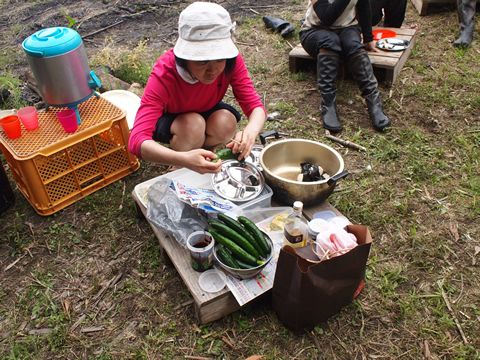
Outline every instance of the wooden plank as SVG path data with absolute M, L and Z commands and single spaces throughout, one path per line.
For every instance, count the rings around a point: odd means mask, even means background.
M 417 10 L 420 15 L 423 16 L 427 14 L 428 7 L 428 3 L 421 0 L 411 0 L 414 6 Z
M 234 312 L 241 308 L 230 290 L 226 287 L 218 293 L 208 293 L 203 291 L 198 284 L 198 280 L 201 273 L 194 271 L 190 264 L 190 256 L 188 250 L 182 247 L 174 238 L 155 227 L 147 218 L 147 209 L 137 196 L 136 191 L 132 190 L 132 197 L 136 207 L 140 210 L 151 227 L 159 242 L 160 246 L 175 267 L 192 295 L 195 306 L 195 312 L 197 319 L 200 324 L 205 324 L 217 320 Z M 319 203 L 321 204 L 304 209 L 304 215 L 309 221 L 314 213 L 327 210 L 334 211 L 337 215 L 341 214 L 327 202 Z M 285 206 L 276 202 L 272 199 L 272 206 Z M 260 296 L 266 296 L 267 292 Z
M 190 264 L 190 258 L 189 251 L 181 246 L 174 238 L 155 227 L 146 217 L 147 213 L 147 209 L 142 203 L 134 190 L 132 194 L 133 199 L 146 218 L 157 238 L 161 247 L 165 252 L 177 270 L 192 295 L 195 305 L 195 310 L 199 324 L 204 324 L 218 319 L 239 309 L 240 307 L 238 303 L 227 287 L 216 293 L 209 293 L 202 290 L 199 285 L 198 280 L 201 273 L 193 270 Z M 214 307 L 208 304 L 214 302 Z
M 415 42 L 416 30 L 412 29 L 394 28 L 388 28 L 374 27 L 374 29 L 389 29 L 396 32 L 398 38 L 410 41 L 410 46 L 406 50 L 393 52 L 392 51 L 368 52 L 372 65 L 374 69 L 386 69 L 385 80 L 388 83 L 393 83 L 407 60 L 414 46 Z M 289 70 L 292 72 L 296 72 L 303 68 L 308 62 L 315 61 L 303 48 L 301 44 L 300 44 L 289 52 Z
M 456 0 L 411 0 L 413 5 L 417 10 L 419 14 L 419 15 L 423 16 L 427 15 L 429 5 L 433 4 L 448 3 L 456 3 Z

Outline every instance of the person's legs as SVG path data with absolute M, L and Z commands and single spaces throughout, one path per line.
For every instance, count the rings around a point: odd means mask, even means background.
M 457 47 L 468 47 L 473 40 L 474 22 L 474 17 L 476 10 L 476 0 L 458 0 L 458 14 L 460 29 L 460 37 L 454 41 L 453 45 Z
M 205 135 L 206 123 L 204 118 L 200 114 L 193 112 L 179 114 L 171 124 L 170 131 L 173 136 L 170 140 L 170 144 L 173 150 L 180 151 L 187 151 L 202 147 L 205 141 Z
M 228 110 L 224 109 L 220 109 L 212 113 L 207 119 L 206 126 L 205 139 L 203 144 L 203 148 L 213 151 L 219 146 L 227 143 L 234 137 L 236 130 L 237 125 L 237 121 L 233 113 Z
M 386 2 L 387 4 L 387 0 L 370 0 L 371 9 L 372 17 L 372 25 L 375 26 L 379 24 L 382 19 L 384 15 L 383 12 L 383 7 L 384 9 Z M 399 0 L 402 1 L 404 0 Z
M 390 125 L 390 121 L 383 113 L 383 107 L 379 96 L 378 85 L 377 81 L 374 75 L 370 59 L 363 44 L 359 43 L 359 27 L 355 26 L 344 29 L 340 34 L 340 38 L 342 46 L 345 50 L 345 55 L 347 63 L 352 74 L 357 83 L 362 95 L 366 101 L 370 118 L 375 128 L 381 130 Z
M 192 112 L 179 114 L 165 113 L 158 119 L 155 130 L 152 135 L 153 140 L 163 143 L 171 145 L 174 150 L 181 151 L 186 151 L 197 148 L 201 148 L 212 149 L 221 144 L 225 144 L 234 136 L 236 125 L 241 119 L 241 114 L 232 106 L 221 101 L 212 108 L 202 113 Z
M 402 25 L 405 18 L 406 8 L 407 4 L 407 0 L 388 0 L 384 2 L 384 22 L 383 27 L 390 27 L 401 28 Z M 379 0 L 370 0 L 373 2 Z
M 309 54 L 317 59 L 317 76 L 318 90 L 321 95 L 322 100 L 321 107 L 321 118 L 325 129 L 335 132 L 341 131 L 342 127 L 337 111 L 336 96 L 337 89 L 336 82 L 338 72 L 341 48 L 338 36 L 332 32 L 324 30 L 313 30 L 308 30 L 302 31 L 300 36 L 303 47 Z

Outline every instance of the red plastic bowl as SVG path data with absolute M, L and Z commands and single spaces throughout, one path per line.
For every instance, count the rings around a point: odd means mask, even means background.
M 379 40 L 383 38 L 389 38 L 396 37 L 397 34 L 394 31 L 386 29 L 376 29 L 371 32 L 373 32 L 374 40 Z

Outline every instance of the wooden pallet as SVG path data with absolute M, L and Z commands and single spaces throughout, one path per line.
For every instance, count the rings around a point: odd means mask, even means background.
M 139 198 L 134 190 L 132 195 L 137 213 L 137 216 L 145 218 L 149 223 L 159 242 L 162 256 L 167 264 L 175 266 L 176 269 L 193 297 L 196 317 L 200 325 L 204 324 L 217 320 L 238 310 L 240 306 L 228 287 L 216 293 L 208 293 L 203 291 L 200 287 L 198 281 L 201 273 L 194 271 L 190 264 L 190 258 L 189 251 L 181 246 L 174 238 L 158 229 L 146 219 L 147 210 Z M 338 215 L 342 215 L 326 201 L 316 206 L 304 209 L 304 215 L 309 221 L 316 212 L 329 210 L 334 212 Z
M 456 0 L 411 0 L 413 5 L 414 5 L 420 15 L 423 16 L 427 15 L 429 5 L 433 4 L 446 3 L 456 3 Z
M 396 32 L 398 38 L 410 41 L 410 45 L 406 50 L 393 52 L 389 51 L 373 52 L 368 52 L 377 80 L 389 84 L 393 84 L 409 56 L 414 46 L 416 33 L 416 30 L 411 29 L 387 28 L 375 27 L 373 29 L 388 29 Z M 292 72 L 296 72 L 317 66 L 314 58 L 309 55 L 303 48 L 301 44 L 299 45 L 289 52 L 289 70 Z

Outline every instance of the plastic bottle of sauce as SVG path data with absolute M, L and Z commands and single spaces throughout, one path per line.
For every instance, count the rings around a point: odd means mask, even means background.
M 299 201 L 295 201 L 293 205 L 293 212 L 290 216 L 286 218 L 284 226 L 284 234 L 283 245 L 289 245 L 295 248 L 298 247 L 305 247 L 308 235 L 308 224 L 304 217 L 302 213 L 303 209 L 303 203 Z

